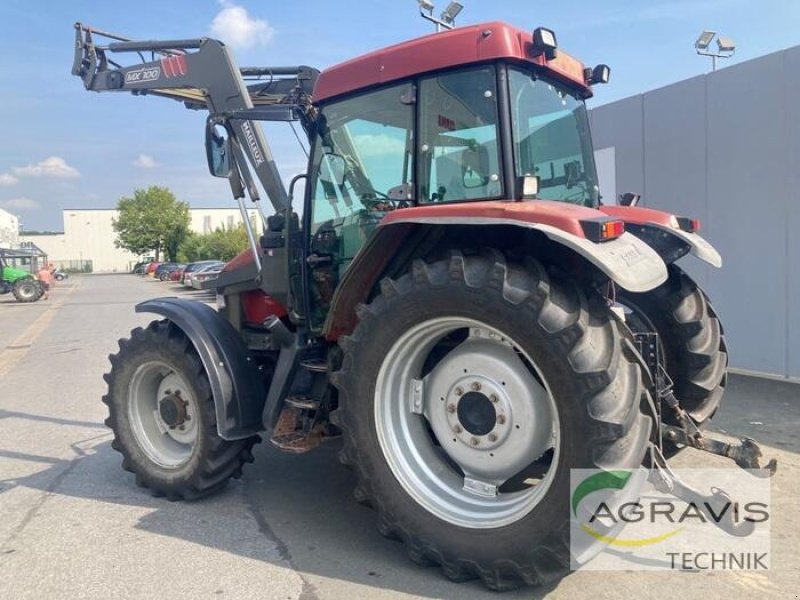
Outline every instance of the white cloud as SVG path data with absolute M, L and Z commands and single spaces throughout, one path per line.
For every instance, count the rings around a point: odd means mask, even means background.
M 6 173 L 0 173 L 0 186 L 10 186 L 15 184 L 18 182 L 18 178 L 10 174 Z
M 140 154 L 132 163 L 135 167 L 146 169 L 151 169 L 160 165 L 156 162 L 154 158 L 148 155 L 144 154 Z
M 15 198 L 3 201 L 0 201 L 0 207 L 13 211 L 19 211 L 34 210 L 39 208 L 39 204 L 34 200 L 23 197 Z
M 212 36 L 235 48 L 246 48 L 267 45 L 272 39 L 275 31 L 266 20 L 251 17 L 245 8 L 229 2 L 222 2 L 222 8 L 212 21 L 210 31 Z
M 69 178 L 76 178 L 80 176 L 79 171 L 66 163 L 65 159 L 54 156 L 46 159 L 38 163 L 29 165 L 24 167 L 17 167 L 13 168 L 13 173 L 18 176 L 46 177 Z

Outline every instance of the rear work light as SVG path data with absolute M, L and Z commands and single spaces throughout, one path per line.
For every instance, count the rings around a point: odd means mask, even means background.
M 533 31 L 533 35 L 532 37 L 534 54 L 537 55 L 544 54 L 547 60 L 553 60 L 557 55 L 557 42 L 555 32 L 549 29 L 543 27 L 539 27 Z
M 592 219 L 580 221 L 586 239 L 598 243 L 612 240 L 621 236 L 625 231 L 625 226 L 623 221 L 607 218 Z
M 680 229 L 686 232 L 690 233 L 694 233 L 699 231 L 701 227 L 701 223 L 699 219 L 695 219 L 687 217 L 676 217 L 676 220 Z

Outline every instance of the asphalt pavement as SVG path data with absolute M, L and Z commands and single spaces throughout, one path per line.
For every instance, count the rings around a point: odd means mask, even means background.
M 116 351 L 116 340 L 152 317 L 134 314 L 132 305 L 147 298 L 172 294 L 204 299 L 203 292 L 186 292 L 174 286 L 127 275 L 74 277 L 54 289 L 49 300 L 21 306 L 7 296 L 0 297 L 0 598 L 233 598 L 242 599 L 459 598 L 670 598 L 797 598 L 800 593 L 800 514 L 797 507 L 800 441 L 800 385 L 738 376 L 731 377 L 724 408 L 713 423 L 716 430 L 759 438 L 768 457 L 778 457 L 780 469 L 773 479 L 772 570 L 765 572 L 577 572 L 550 587 L 493 595 L 476 583 L 453 584 L 435 568 L 420 568 L 409 562 L 401 545 L 379 536 L 373 512 L 352 500 L 353 476 L 336 461 L 337 441 L 304 455 L 285 455 L 263 444 L 256 447 L 256 462 L 221 494 L 198 502 L 171 503 L 135 486 L 132 476 L 120 468 L 120 455 L 110 449 L 111 432 L 102 424 L 107 412 L 100 399 L 106 389 L 101 375 L 108 370 L 107 354 Z M 677 466 L 729 466 L 725 460 L 687 450 L 674 461 Z

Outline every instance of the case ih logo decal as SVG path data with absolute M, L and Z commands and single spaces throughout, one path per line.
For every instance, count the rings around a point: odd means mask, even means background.
M 186 75 L 188 71 L 185 55 L 175 55 L 161 59 L 161 63 L 165 76 L 169 78 Z
M 264 160 L 249 121 L 244 121 L 241 126 L 243 132 L 252 156 L 255 162 L 256 167 L 265 161 Z
M 152 81 L 159 79 L 161 72 L 160 67 L 147 67 L 128 72 L 125 74 L 125 84 L 136 83 L 140 83 Z

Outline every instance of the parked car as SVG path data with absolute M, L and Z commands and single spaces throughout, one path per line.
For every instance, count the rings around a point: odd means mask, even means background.
M 174 270 L 169 273 L 169 280 L 172 282 L 177 282 L 182 283 L 184 278 L 185 266 L 182 267 L 182 268 Z
M 156 270 L 161 263 L 159 262 L 154 262 L 156 261 L 149 263 L 147 267 L 145 268 L 144 275 L 147 276 L 154 276 L 154 274 Z
M 172 262 L 167 262 L 159 265 L 156 269 L 153 276 L 163 282 L 169 280 L 170 272 L 184 268 L 186 265 L 180 263 Z
M 217 278 L 225 266 L 225 262 L 208 266 L 194 272 L 192 279 L 192 287 L 195 289 L 203 289 L 203 284 Z
M 53 272 L 53 276 L 56 281 L 62 281 L 68 278 L 69 278 L 69 274 L 65 272 L 58 269 L 57 270 Z
M 134 265 L 131 271 L 134 275 L 143 275 L 148 266 L 153 260 L 152 258 L 148 258 L 144 260 L 141 260 Z
M 218 263 L 221 261 L 213 260 L 204 260 L 202 261 L 198 261 L 188 264 L 184 270 L 183 282 L 186 287 L 192 287 L 191 281 L 191 277 L 192 273 L 206 266 Z

